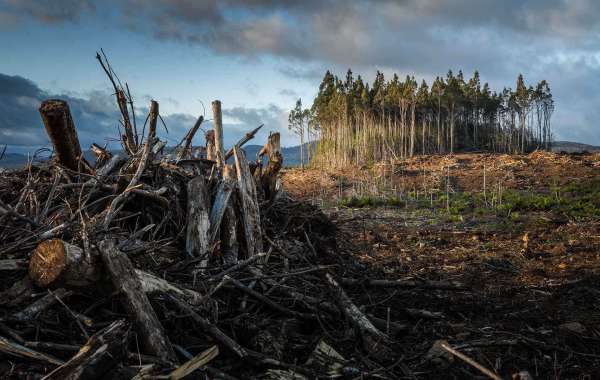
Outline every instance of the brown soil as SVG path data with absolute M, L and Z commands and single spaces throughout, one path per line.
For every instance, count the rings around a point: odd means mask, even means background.
M 485 378 L 477 370 L 455 358 L 445 361 L 427 360 L 426 355 L 436 340 L 446 340 L 455 348 L 506 379 L 521 371 L 527 371 L 536 379 L 600 379 L 600 281 L 600 220 L 589 218 L 576 221 L 547 212 L 522 213 L 518 219 L 487 215 L 477 216 L 468 213 L 452 220 L 440 211 L 398 207 L 351 209 L 331 206 L 331 199 L 352 195 L 352 184 L 368 180 L 369 175 L 402 167 L 387 180 L 413 189 L 428 176 L 439 176 L 449 165 L 452 186 L 463 191 L 482 191 L 484 163 L 488 184 L 501 181 L 504 188 L 543 192 L 554 186 L 589 180 L 600 175 L 600 155 L 566 155 L 536 152 L 525 156 L 470 154 L 416 158 L 402 164 L 347 170 L 333 173 L 319 170 L 289 170 L 284 175 L 284 187 L 295 196 L 328 205 L 326 211 L 338 227 L 339 253 L 353 257 L 372 272 L 372 278 L 401 279 L 456 280 L 470 285 L 467 291 L 416 289 L 351 289 L 357 304 L 364 305 L 366 313 L 412 326 L 407 333 L 396 338 L 404 349 L 398 356 L 403 357 L 404 373 L 412 373 L 415 378 Z M 406 309 L 419 309 L 442 314 L 435 318 L 418 317 Z

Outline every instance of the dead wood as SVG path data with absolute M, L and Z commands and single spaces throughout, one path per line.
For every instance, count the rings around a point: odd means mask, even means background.
M 83 157 L 76 129 L 68 105 L 65 101 L 57 99 L 51 99 L 42 102 L 39 110 L 47 133 L 53 145 L 55 153 L 60 164 L 73 171 L 89 173 L 90 169 L 89 165 Z
M 221 169 L 225 161 L 224 157 L 223 136 L 223 129 L 222 118 L 221 103 L 218 99 L 212 102 L 212 103 L 214 134 L 215 151 L 217 167 Z
M 186 241 L 186 249 L 188 254 L 192 257 L 199 257 L 204 258 L 200 267 L 205 267 L 208 261 L 208 257 L 210 248 L 210 201 L 207 186 L 203 177 L 198 176 L 188 182 L 187 187 L 188 211 Z
M 234 155 L 237 174 L 239 196 L 240 196 L 242 224 L 246 245 L 246 250 L 249 257 L 263 251 L 262 236 L 260 221 L 260 214 L 257 195 L 256 194 L 256 184 L 251 174 L 244 152 L 234 147 Z
M 17 343 L 9 341 L 9 340 L 0 336 L 0 352 L 8 355 L 45 362 L 54 365 L 62 365 L 63 361 L 54 357 L 34 350 L 26 347 Z
M 362 336 L 370 336 L 376 340 L 380 340 L 384 342 L 388 341 L 389 339 L 385 334 L 378 330 L 368 318 L 360 310 L 352 301 L 330 273 L 326 273 L 325 277 L 332 291 L 332 295 L 340 310 L 345 317 L 351 322 L 358 333 Z
M 274 133 L 269 136 L 268 141 L 259 153 L 259 158 L 266 154 L 268 158 L 268 162 L 267 167 L 261 172 L 260 179 L 266 200 L 270 200 L 274 199 L 276 191 L 276 185 L 278 177 L 278 174 L 283 164 L 283 157 L 281 153 L 280 138 L 280 133 Z
M 40 242 L 33 252 L 29 264 L 29 274 L 31 279 L 39 286 L 44 288 L 52 285 L 56 285 L 59 278 L 61 286 L 82 287 L 89 286 L 95 283 L 100 277 L 97 264 L 98 258 L 86 252 L 82 249 L 74 245 L 65 242 L 59 239 L 51 239 Z
M 43 378 L 45 380 L 53 380 L 100 379 L 113 368 L 126 356 L 127 352 L 128 333 L 126 324 L 124 320 L 117 320 L 104 329 L 93 335 L 79 351 L 76 355 Z
M 104 263 L 115 287 L 119 291 L 123 293 L 123 301 L 124 305 L 135 322 L 135 326 L 139 333 L 141 339 L 149 353 L 169 361 L 175 362 L 176 358 L 168 338 L 153 309 L 147 297 L 143 291 L 141 284 L 137 277 L 130 261 L 127 256 L 118 250 L 114 240 L 110 239 L 105 239 L 99 243 L 99 249 Z

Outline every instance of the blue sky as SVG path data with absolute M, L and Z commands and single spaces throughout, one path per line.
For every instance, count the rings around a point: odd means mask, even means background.
M 396 71 L 401 77 L 408 74 L 427 79 L 460 68 L 468 75 L 475 69 L 496 89 L 512 85 L 520 71 L 531 84 L 547 78 L 555 96 L 556 110 L 553 120 L 556 138 L 600 145 L 600 135 L 595 124 L 600 112 L 600 4 L 591 0 L 478 1 L 456 0 L 379 0 L 373 1 L 309 0 L 304 2 L 265 0 L 146 0 L 101 1 L 54 0 L 0 0 L 0 86 L 1 111 L 15 116 L 0 116 L 0 145 L 7 144 L 12 151 L 26 151 L 46 143 L 35 105 L 40 98 L 51 96 L 66 97 L 82 109 L 74 111 L 84 146 L 114 136 L 118 119 L 107 79 L 94 58 L 96 51 L 103 47 L 120 77 L 129 83 L 141 113 L 151 98 L 158 100 L 170 130 L 168 140 L 178 141 L 206 105 L 209 118 L 210 101 L 220 99 L 223 103 L 227 143 L 231 143 L 262 121 L 266 124 L 264 135 L 270 130 L 282 131 L 284 145 L 296 144 L 295 138 L 287 129 L 287 112 L 299 96 L 309 106 L 326 68 L 342 76 L 348 67 L 370 80 L 378 69 L 389 75 Z M 31 85 L 28 95 L 17 91 Z

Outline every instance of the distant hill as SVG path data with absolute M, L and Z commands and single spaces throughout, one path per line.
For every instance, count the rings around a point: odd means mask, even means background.
M 566 152 L 571 153 L 582 152 L 586 151 L 591 153 L 596 152 L 600 152 L 600 146 L 595 146 L 581 143 L 565 141 L 556 141 L 552 143 L 552 152 Z
M 27 155 L 15 153 L 6 153 L 0 163 L 0 168 L 11 169 L 15 169 L 24 166 L 27 162 Z M 282 151 L 284 158 L 284 166 L 290 167 L 300 166 L 300 146 L 287 147 L 283 147 Z M 249 160 L 254 160 L 257 156 L 258 152 L 262 149 L 262 145 L 247 145 L 243 147 Z M 83 152 L 85 157 L 89 162 L 93 162 L 95 158 L 91 151 L 88 150 Z M 305 144 L 304 155 L 306 164 L 308 155 L 307 152 L 308 144 Z
M 591 153 L 596 152 L 600 152 L 600 146 L 596 146 L 587 144 L 567 141 L 554 141 L 552 147 L 552 152 L 563 152 L 574 153 L 587 151 Z M 23 154 L 13 153 L 6 153 L 0 162 L 0 168 L 13 169 L 21 167 L 27 162 L 27 156 Z M 300 165 L 300 145 L 289 147 L 283 147 L 282 151 L 284 158 L 284 166 L 289 167 L 295 167 Z M 248 158 L 254 160 L 262 147 L 261 145 L 245 145 L 244 149 Z M 93 162 L 95 156 L 89 151 L 85 151 L 84 155 L 88 161 Z M 308 143 L 306 143 L 304 151 L 305 159 L 306 164 L 308 156 L 307 152 Z

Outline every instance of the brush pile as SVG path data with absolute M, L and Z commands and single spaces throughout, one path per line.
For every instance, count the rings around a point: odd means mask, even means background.
M 316 207 L 288 198 L 277 179 L 283 161 L 278 133 L 271 134 L 259 157 L 267 156 L 266 162 L 247 160 L 242 147 L 260 127 L 249 133 L 228 151 L 223 146 L 220 101 L 213 102 L 213 130 L 206 132 L 206 147 L 192 148 L 192 140 L 204 120 L 201 116 L 176 148 L 168 150 L 155 132 L 160 119 L 158 103 L 152 100 L 144 131 L 138 135 L 129 89 L 119 84 L 106 60 L 98 58 L 114 86 L 124 132 L 120 138 L 124 149 L 117 154 L 94 144 L 95 164 L 85 161 L 67 102 L 53 99 L 42 102 L 39 112 L 54 149 L 50 160 L 15 171 L 4 171 L 0 176 L 0 376 L 4 378 L 84 379 L 201 378 L 219 379 L 252 378 L 291 379 L 349 377 L 393 378 L 399 374 L 410 374 L 397 356 L 393 337 L 406 329 L 383 316 L 365 315 L 343 288 L 368 286 L 461 288 L 461 284 L 367 280 L 365 267 L 336 252 L 335 227 Z

